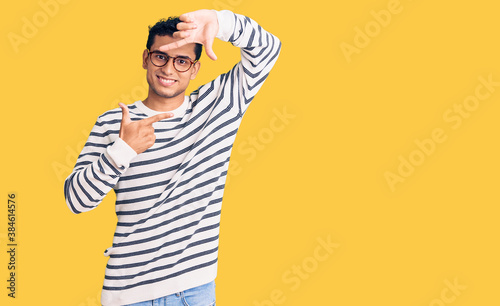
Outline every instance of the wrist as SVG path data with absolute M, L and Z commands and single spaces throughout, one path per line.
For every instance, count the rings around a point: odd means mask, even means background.
M 231 36 L 233 33 L 235 25 L 235 20 L 234 13 L 230 11 L 226 10 L 216 11 L 214 10 L 216 14 L 218 28 L 216 37 L 224 41 L 228 41 Z
M 134 158 L 138 155 L 136 151 L 129 145 L 128 145 L 126 141 L 121 138 L 117 138 L 114 143 L 107 148 L 107 152 L 115 164 L 118 168 L 123 169 L 128 168 L 131 161 Z

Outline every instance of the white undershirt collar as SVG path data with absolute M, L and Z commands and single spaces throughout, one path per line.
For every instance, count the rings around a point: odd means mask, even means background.
M 170 118 L 182 118 L 184 115 L 188 106 L 189 98 L 188 96 L 185 96 L 183 103 L 178 107 L 173 110 L 167 112 L 172 114 L 173 112 L 174 116 Z M 139 100 L 134 103 L 139 109 L 149 117 L 159 114 L 164 113 L 168 113 L 166 112 L 161 112 L 153 110 L 145 106 L 143 102 Z

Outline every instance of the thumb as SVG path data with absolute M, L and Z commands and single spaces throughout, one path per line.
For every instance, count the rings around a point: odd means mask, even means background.
M 122 120 L 120 125 L 119 136 L 119 137 L 123 139 L 123 133 L 124 125 L 126 125 L 130 123 L 131 121 L 129 115 L 128 107 L 124 104 L 123 103 L 119 103 L 119 105 L 122 111 Z
M 213 44 L 213 39 L 209 39 L 205 44 L 205 51 L 208 57 L 213 60 L 217 60 L 217 57 L 212 48 Z
M 131 122 L 128 108 L 125 104 L 121 103 L 119 103 L 119 107 L 121 108 L 122 112 L 122 119 L 121 123 L 122 125 Z

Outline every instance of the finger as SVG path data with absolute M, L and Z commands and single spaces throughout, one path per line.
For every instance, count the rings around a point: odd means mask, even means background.
M 189 43 L 187 41 L 186 39 L 182 39 L 159 47 L 159 50 L 163 52 L 169 51 L 169 50 L 178 48 Z M 175 36 L 175 33 L 174 34 Z
M 155 122 L 165 119 L 173 117 L 173 113 L 162 113 L 151 117 L 141 120 L 142 123 L 146 125 L 151 125 Z
M 121 108 L 122 112 L 122 122 L 121 120 L 122 126 L 124 123 L 128 123 L 131 122 L 128 108 L 125 104 L 121 103 L 119 103 L 119 107 Z
M 187 30 L 183 31 L 180 31 L 174 32 L 172 36 L 177 39 L 182 39 L 190 37 L 191 33 L 191 31 Z
M 217 60 L 217 57 L 212 48 L 213 46 L 213 41 L 214 40 L 210 39 L 205 43 L 205 51 L 208 57 L 213 60 Z
M 179 18 L 181 21 L 186 22 L 193 22 L 194 20 L 194 18 L 193 18 L 191 13 L 187 13 L 180 15 Z
M 182 22 L 177 24 L 177 29 L 180 31 L 188 30 L 192 30 L 197 28 L 197 25 L 194 23 Z

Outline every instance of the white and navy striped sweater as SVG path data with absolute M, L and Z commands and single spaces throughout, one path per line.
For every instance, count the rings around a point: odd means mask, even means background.
M 234 68 L 189 95 L 174 117 L 154 123 L 156 141 L 152 147 L 138 155 L 118 137 L 122 113 L 119 108 L 106 112 L 98 118 L 70 176 L 66 179 L 64 188 L 67 205 L 73 213 L 80 213 L 94 209 L 112 188 L 116 194 L 116 213 L 118 220 L 112 246 L 105 251 L 105 255 L 110 257 L 106 269 L 101 300 L 102 305 L 121 305 L 157 298 L 207 283 L 215 279 L 217 270 L 220 213 L 230 154 L 237 131 L 244 113 L 271 70 L 280 52 L 281 44 L 277 38 L 263 29 L 250 18 L 227 11 L 218 11 L 217 15 L 219 23 L 218 38 L 241 48 L 241 60 Z M 138 101 L 128 106 L 132 120 L 140 120 L 155 114 Z

